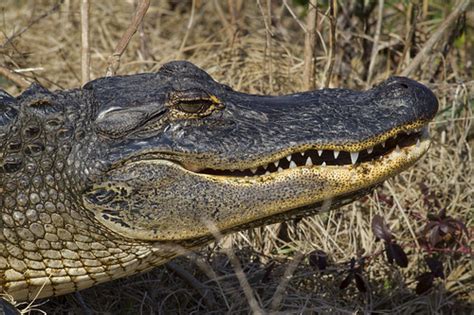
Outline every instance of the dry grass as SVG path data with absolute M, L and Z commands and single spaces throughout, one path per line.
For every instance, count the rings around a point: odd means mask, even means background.
M 473 66 L 469 54 L 473 49 L 473 19 L 471 11 L 466 19 L 448 30 L 412 76 L 432 86 L 440 100 L 440 113 L 431 125 L 434 144 L 429 152 L 416 166 L 387 182 L 369 197 L 338 210 L 305 219 L 298 223 L 269 226 L 229 236 L 195 255 L 177 259 L 170 265 L 159 267 L 151 272 L 91 288 L 80 293 L 54 298 L 36 308 L 52 314 L 73 313 L 130 314 L 179 313 L 247 313 L 252 312 L 321 313 L 470 313 L 474 299 L 473 264 L 468 254 L 446 254 L 442 256 L 447 279 L 437 282 L 435 290 L 422 296 L 414 294 L 416 277 L 427 268 L 422 259 L 428 254 L 418 245 L 417 236 L 424 225 L 429 208 L 424 202 L 421 184 L 426 186 L 439 202 L 438 208 L 446 208 L 449 215 L 461 219 L 472 231 L 473 209 Z M 133 38 L 122 59 L 119 74 L 155 71 L 165 62 L 178 58 L 189 60 L 206 69 L 214 78 L 239 90 L 254 93 L 287 93 L 303 89 L 304 8 L 289 1 L 273 1 L 271 24 L 261 14 L 268 12 L 267 1 L 245 1 L 240 11 L 237 0 L 235 17 L 228 15 L 227 1 L 197 1 L 190 29 L 191 1 L 170 1 L 153 1 L 146 16 L 142 34 Z M 385 1 L 377 51 L 372 49 L 376 28 L 377 8 L 365 16 L 356 17 L 349 5 L 339 8 L 333 74 L 330 85 L 361 89 L 404 70 L 454 7 L 454 1 L 422 1 L 419 8 L 393 1 Z M 26 1 L 4 0 L 1 4 L 0 65 L 32 78 L 53 89 L 78 87 L 81 81 L 80 16 L 79 1 L 65 0 L 55 12 L 49 12 L 56 1 Z M 132 1 L 90 1 L 91 78 L 105 75 L 108 58 L 129 22 L 133 6 Z M 376 213 L 382 215 L 409 255 L 409 268 L 401 269 L 387 265 L 380 252 L 383 244 L 374 241 L 369 222 Z M 359 294 L 353 285 L 341 292 L 338 287 L 350 257 L 370 256 L 364 274 L 369 290 Z M 330 255 L 332 273 L 319 273 L 307 263 L 307 253 L 319 248 Z M 324 86 L 328 52 L 319 40 L 316 49 L 316 86 Z M 317 28 L 328 47 L 329 22 L 327 16 L 319 15 Z M 21 89 L 0 76 L 1 87 L 17 95 Z M 249 284 L 253 305 L 242 291 L 242 275 Z M 287 4 L 301 21 L 295 20 L 286 8 Z M 236 264 L 241 266 L 243 274 L 236 274 Z M 458 36 L 462 26 L 468 35 Z M 232 245 L 234 256 L 225 254 Z M 463 239 L 471 246 L 471 240 Z

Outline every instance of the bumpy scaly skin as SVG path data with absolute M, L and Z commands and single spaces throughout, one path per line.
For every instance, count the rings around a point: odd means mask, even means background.
M 407 147 L 382 159 L 359 164 L 321 167 L 304 166 L 261 176 L 240 177 L 205 174 L 206 169 L 226 170 L 251 169 L 279 160 L 292 153 L 313 150 L 359 151 L 374 146 L 402 131 L 410 131 L 422 126 L 433 117 L 437 109 L 436 99 L 429 90 L 411 80 L 397 77 L 365 93 L 345 90 L 325 90 L 278 97 L 255 96 L 238 93 L 212 80 L 205 72 L 186 62 L 174 62 L 164 66 L 158 73 L 100 79 L 87 84 L 84 89 L 52 93 L 35 84 L 16 99 L 0 90 L 0 293 L 9 293 L 18 301 L 64 294 L 152 268 L 191 248 L 205 244 L 213 238 L 205 221 L 213 221 L 220 230 L 227 232 L 308 215 L 320 209 L 336 208 L 365 194 L 376 184 L 410 166 L 427 150 L 429 143 L 425 138 L 418 147 Z
M 78 192 L 84 189 L 86 182 L 85 169 L 100 169 L 100 164 L 84 166 L 95 148 L 86 144 L 95 142 L 96 138 L 89 123 L 92 113 L 88 98 L 78 92 L 51 95 L 36 85 L 20 97 L 21 110 L 16 124 L 3 136 L 0 154 L 3 164 L 0 173 L 0 289 L 12 295 L 18 300 L 32 299 L 36 296 L 43 297 L 74 291 L 125 275 L 141 271 L 167 260 L 174 255 L 161 250 L 159 255 L 154 255 L 151 244 L 121 238 L 96 222 L 88 211 L 79 206 Z

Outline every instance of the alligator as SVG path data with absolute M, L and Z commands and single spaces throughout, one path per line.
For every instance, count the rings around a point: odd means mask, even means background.
M 222 234 L 311 215 L 326 210 L 337 208 L 367 194 L 380 183 L 413 165 L 429 148 L 431 142 L 426 127 L 437 111 L 438 103 L 434 94 L 424 85 L 405 77 L 393 77 L 365 92 L 345 89 L 324 89 L 280 96 L 253 95 L 238 92 L 213 80 L 210 75 L 193 64 L 183 61 L 175 61 L 163 65 L 157 72 L 97 79 L 78 89 L 52 92 L 38 84 L 33 84 L 16 98 L 0 89 L 0 292 L 20 301 L 62 295 L 115 279 L 146 271 L 184 253 L 214 241 L 216 231 Z

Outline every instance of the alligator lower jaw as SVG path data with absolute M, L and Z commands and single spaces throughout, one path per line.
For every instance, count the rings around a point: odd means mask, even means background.
M 405 164 L 410 165 L 425 153 L 430 144 L 427 126 L 414 132 L 402 132 L 370 148 L 355 152 L 344 151 L 311 149 L 302 151 L 296 151 L 280 159 L 251 168 L 231 169 L 220 169 L 197 167 L 181 163 L 182 167 L 191 172 L 201 175 L 214 177 L 222 179 L 241 179 L 250 180 L 274 177 L 280 175 L 284 175 L 299 169 L 317 169 L 329 171 L 336 169 L 353 169 L 362 166 L 372 168 L 379 167 L 389 161 L 396 159 L 397 163 L 392 167 L 403 169 Z

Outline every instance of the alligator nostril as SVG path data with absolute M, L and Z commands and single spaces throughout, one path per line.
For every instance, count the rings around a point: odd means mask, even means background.
M 402 87 L 406 89 L 408 88 L 408 85 L 404 83 L 400 83 L 401 87 Z

